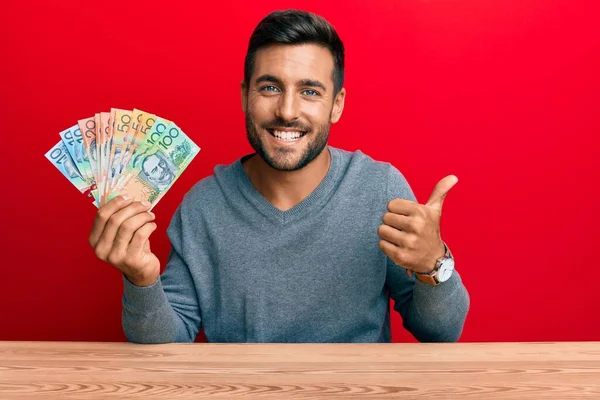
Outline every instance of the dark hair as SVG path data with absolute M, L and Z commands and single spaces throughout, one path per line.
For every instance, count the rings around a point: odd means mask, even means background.
M 282 44 L 295 45 L 311 43 L 327 48 L 333 56 L 334 66 L 332 77 L 334 84 L 334 94 L 338 93 L 344 85 L 344 46 L 333 26 L 323 18 L 315 14 L 305 11 L 291 9 L 273 12 L 261 20 L 255 29 L 250 39 L 244 66 L 244 81 L 248 87 L 251 76 L 253 72 L 256 52 L 261 48 L 273 44 Z

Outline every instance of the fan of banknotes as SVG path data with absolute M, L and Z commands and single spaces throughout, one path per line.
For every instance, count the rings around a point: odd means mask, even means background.
M 155 115 L 136 109 L 132 111 L 112 108 L 110 112 L 100 112 L 91 117 L 79 120 L 76 124 L 60 133 L 61 140 L 45 155 L 79 191 L 93 198 L 93 202 L 97 208 L 118 195 L 126 195 L 138 201 L 147 201 L 154 207 L 188 166 L 201 149 L 174 123 Z

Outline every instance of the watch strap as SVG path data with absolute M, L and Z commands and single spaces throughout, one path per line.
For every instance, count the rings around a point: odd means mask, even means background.
M 442 261 L 448 258 L 453 258 L 449 248 L 443 240 L 442 242 L 444 245 L 445 250 L 445 254 L 437 260 L 435 265 L 434 270 L 428 273 L 415 273 L 416 278 L 422 282 L 434 286 L 436 286 L 440 284 L 439 280 L 437 279 L 437 275 L 439 271 Z
M 416 278 L 422 282 L 430 285 L 435 286 L 439 285 L 441 283 L 436 279 L 437 273 L 439 271 L 435 271 L 435 273 L 431 275 L 427 274 L 418 274 L 420 273 L 415 274 Z

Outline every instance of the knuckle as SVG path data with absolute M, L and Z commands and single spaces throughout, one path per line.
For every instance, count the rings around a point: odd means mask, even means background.
M 119 264 L 120 260 L 120 258 L 113 252 L 109 254 L 107 258 L 107 262 L 115 266 Z
M 111 216 L 105 208 L 102 208 L 97 212 L 96 217 L 97 219 L 101 221 L 105 221 Z
M 111 204 L 114 206 L 112 207 L 120 208 L 124 207 L 127 204 L 128 200 L 124 197 L 120 195 L 114 198 L 108 203 L 106 204 Z
M 126 222 L 124 223 L 123 223 L 119 229 L 118 234 L 118 236 L 122 238 L 123 237 L 131 235 L 133 232 L 132 228 L 129 226 L 131 225 Z
M 131 230 L 132 226 L 132 222 L 131 219 L 128 219 L 120 225 L 122 230 Z
M 414 233 L 420 233 L 422 229 L 422 222 L 418 220 L 413 220 L 411 224 L 411 228 Z
M 385 240 L 379 240 L 379 242 L 378 244 L 381 251 L 387 256 L 391 258 L 393 258 L 393 254 L 391 254 L 388 247 L 384 241 Z
M 100 249 L 101 248 L 97 246 L 94 250 L 94 253 L 97 258 L 103 261 L 105 261 L 106 260 L 106 256 L 105 252 Z
M 136 220 L 132 218 L 129 219 L 122 223 L 121 228 L 122 229 L 126 232 L 131 233 L 136 229 Z
M 108 218 L 107 225 L 112 228 L 118 227 L 121 223 L 121 221 L 117 214 L 114 214 Z
M 146 235 L 146 234 L 143 229 L 140 228 L 133 234 L 133 238 L 137 240 L 143 239 Z
M 393 252 L 394 261 L 395 261 L 400 264 L 402 264 L 403 263 L 405 259 L 404 257 L 404 253 L 400 248 L 396 248 Z
M 411 231 L 415 232 L 419 232 L 420 228 L 420 224 L 418 220 L 413 218 L 409 220 L 408 224 Z
M 414 235 L 412 235 L 408 238 L 407 243 L 408 247 L 412 249 L 415 249 L 417 245 L 418 240 L 416 236 Z
M 418 227 L 419 233 L 421 233 L 425 232 L 428 226 L 427 221 L 428 220 L 423 219 L 419 221 Z

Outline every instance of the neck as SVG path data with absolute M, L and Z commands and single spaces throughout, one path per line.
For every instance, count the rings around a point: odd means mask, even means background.
M 243 164 L 245 171 L 256 190 L 275 207 L 282 211 L 286 211 L 294 207 L 311 194 L 325 177 L 329 169 L 331 161 L 331 156 L 328 147 L 326 147 L 317 157 L 302 169 L 294 171 L 279 171 L 269 166 L 260 156 L 256 155 L 245 161 Z

